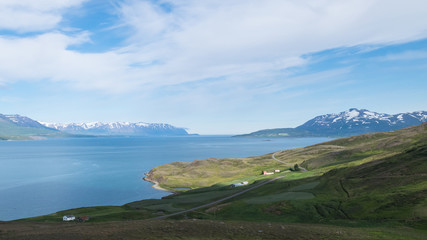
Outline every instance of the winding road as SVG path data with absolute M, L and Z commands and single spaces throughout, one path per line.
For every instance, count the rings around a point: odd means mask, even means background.
M 283 151 L 279 151 L 274 153 L 273 152 L 272 158 L 277 161 L 287 165 L 289 165 L 289 163 L 284 162 L 276 158 L 275 155 L 280 152 L 281 152 Z
M 251 187 L 234 194 L 224 198 L 217 200 L 213 202 L 196 207 L 186 210 L 170 214 L 156 217 L 152 219 L 166 219 L 166 218 L 174 216 L 193 211 L 215 205 L 222 202 L 238 196 L 243 194 L 247 192 L 260 187 L 269 183 L 277 180 L 284 177 L 285 176 L 280 176 L 275 178 L 274 178 L 267 181 L 263 182 Z
M 292 164 L 284 162 L 276 158 L 275 155 L 280 152 L 281 152 L 283 151 L 279 151 L 274 153 L 273 152 L 272 157 L 273 159 L 281 163 L 292 166 Z M 298 167 L 302 170 L 301 171 L 305 172 L 308 171 L 307 169 L 300 166 Z

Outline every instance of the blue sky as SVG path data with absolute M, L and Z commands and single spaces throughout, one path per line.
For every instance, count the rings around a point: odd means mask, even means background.
M 65 123 L 101 121 L 160 122 L 188 128 L 190 132 L 205 134 L 230 134 L 245 133 L 267 128 L 294 127 L 317 115 L 340 112 L 355 107 L 385 113 L 409 112 L 427 109 L 427 2 L 420 0 L 397 1 L 393 0 L 237 0 L 229 1 L 207 0 L 203 1 L 153 0 L 68 0 L 64 1 L 50 0 L 6 0 L 0 2 L 0 113 L 25 115 L 40 121 Z

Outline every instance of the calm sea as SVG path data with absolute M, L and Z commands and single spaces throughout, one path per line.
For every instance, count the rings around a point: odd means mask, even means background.
M 243 157 L 260 155 L 280 150 L 306 146 L 329 140 L 324 138 L 277 138 L 271 139 L 249 138 L 233 138 L 229 136 L 190 136 L 186 137 L 131 137 L 81 138 L 57 139 L 37 141 L 0 141 L 0 220 L 11 220 L 47 214 L 66 209 L 88 206 L 111 205 L 120 205 L 137 200 L 153 198 L 160 198 L 168 194 L 150 187 L 152 184 L 142 180 L 144 173 L 157 166 L 175 161 L 190 161 L 203 159 L 211 157 L 220 158 Z

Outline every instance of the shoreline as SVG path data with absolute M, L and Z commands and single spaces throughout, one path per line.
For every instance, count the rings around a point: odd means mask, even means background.
M 158 190 L 159 190 L 172 193 L 176 193 L 176 191 L 169 190 L 161 187 L 159 183 L 157 181 L 149 179 L 147 179 L 147 175 L 146 177 L 141 178 L 145 181 L 149 182 L 153 184 L 152 187 Z

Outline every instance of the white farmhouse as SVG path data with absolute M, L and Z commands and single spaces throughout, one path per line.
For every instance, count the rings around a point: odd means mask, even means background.
M 75 220 L 75 216 L 73 215 L 65 215 L 67 216 L 63 216 L 63 221 L 74 221 Z
M 274 173 L 275 172 L 271 172 L 263 171 L 262 174 L 265 175 L 273 175 Z

